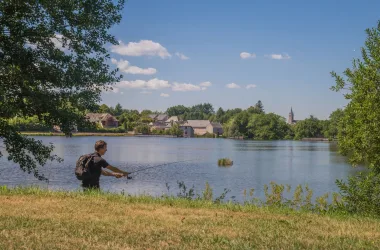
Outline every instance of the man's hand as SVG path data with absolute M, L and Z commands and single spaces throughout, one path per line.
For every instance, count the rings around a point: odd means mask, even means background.
M 115 173 L 121 174 L 121 175 L 126 177 L 128 176 L 128 172 L 123 171 L 115 167 L 109 165 L 108 167 L 107 165 L 107 169 L 108 169 L 114 172 Z M 116 177 L 119 178 L 121 177 Z
M 124 176 L 124 174 L 120 173 L 113 173 L 113 176 L 117 178 L 125 177 Z

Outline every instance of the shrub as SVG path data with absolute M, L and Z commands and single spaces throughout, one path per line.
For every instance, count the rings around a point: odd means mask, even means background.
M 142 124 L 138 125 L 135 129 L 135 130 L 137 133 L 146 134 L 150 134 L 150 130 L 149 126 L 144 124 Z
M 233 161 L 227 158 L 221 158 L 223 159 L 219 159 L 218 162 L 218 166 L 231 166 L 233 165 Z
M 342 197 L 343 205 L 344 210 L 351 213 L 366 214 L 373 214 L 380 215 L 380 174 L 376 174 L 376 173 L 372 171 L 368 173 L 361 173 L 348 179 L 348 183 L 345 183 L 341 180 L 337 180 L 336 183 L 340 189 L 340 193 Z

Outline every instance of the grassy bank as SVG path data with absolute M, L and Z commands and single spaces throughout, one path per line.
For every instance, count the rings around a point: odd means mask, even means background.
M 122 195 L 74 192 L 55 192 L 37 189 L 13 189 L 1 188 L 0 193 L 0 249 L 159 249 L 288 249 L 378 249 L 380 245 L 380 221 L 375 219 L 337 215 L 321 215 L 304 212 L 298 212 L 277 208 L 259 208 L 253 205 L 215 204 L 209 202 L 174 198 L 128 197 Z

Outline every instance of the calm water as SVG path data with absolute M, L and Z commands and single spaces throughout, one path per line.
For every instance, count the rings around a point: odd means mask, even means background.
M 0 185 L 39 185 L 53 189 L 61 189 L 74 190 L 80 188 L 80 182 L 75 178 L 74 171 L 75 163 L 80 155 L 93 151 L 93 146 L 96 140 L 103 139 L 108 142 L 108 152 L 104 157 L 110 164 L 129 171 L 170 162 L 189 160 L 193 161 L 168 165 L 151 169 L 134 174 L 132 180 L 101 176 L 101 189 L 118 192 L 123 190 L 128 193 L 135 194 L 146 193 L 156 195 L 168 192 L 166 183 L 171 187 L 169 192 L 175 194 L 179 191 L 177 181 L 182 181 L 189 187 L 195 186 L 198 191 L 204 189 L 205 183 L 209 182 L 216 195 L 221 194 L 226 187 L 232 191 L 226 197 L 236 196 L 236 200 L 243 201 L 243 189 L 254 188 L 256 197 L 263 197 L 263 186 L 273 181 L 284 184 L 289 184 L 293 187 L 299 184 L 308 184 L 314 191 L 314 195 L 320 195 L 327 192 L 338 191 L 335 183 L 335 179 L 345 179 L 356 171 L 346 161 L 344 157 L 340 156 L 334 143 L 320 142 L 276 141 L 247 141 L 216 139 L 151 138 L 124 137 L 76 137 L 72 138 L 56 137 L 34 137 L 46 143 L 52 142 L 55 146 L 55 153 L 64 159 L 63 163 L 50 163 L 39 170 L 50 179 L 50 183 L 39 182 L 30 174 L 24 173 L 14 163 L 6 161 L 6 155 L 0 159 Z M 231 168 L 222 168 L 217 166 L 217 160 L 224 157 L 230 158 L 235 162 Z

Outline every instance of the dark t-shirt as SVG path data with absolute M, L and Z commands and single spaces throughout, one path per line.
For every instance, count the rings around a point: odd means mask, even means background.
M 106 160 L 101 157 L 100 154 L 95 152 L 96 153 L 93 153 L 94 158 L 93 159 L 94 162 L 90 168 L 90 170 L 92 177 L 90 180 L 83 181 L 83 186 L 99 186 L 99 181 L 102 170 L 102 168 L 106 168 L 109 164 L 106 161 Z

